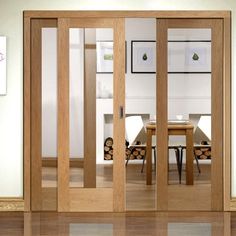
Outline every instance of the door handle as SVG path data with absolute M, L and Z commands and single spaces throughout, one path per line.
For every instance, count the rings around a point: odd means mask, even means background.
M 124 110 L 123 106 L 120 106 L 119 111 L 119 118 L 122 119 L 123 119 L 124 115 Z

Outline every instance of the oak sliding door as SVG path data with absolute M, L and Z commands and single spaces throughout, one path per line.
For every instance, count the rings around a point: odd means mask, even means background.
M 61 212 L 116 211 L 125 211 L 125 179 L 124 162 L 125 150 L 122 143 L 125 138 L 124 119 L 122 112 L 124 108 L 125 43 L 124 36 L 124 19 L 107 19 L 60 18 L 56 20 L 40 20 L 36 19 L 31 21 L 31 55 L 32 59 L 31 68 L 32 72 L 31 77 L 31 136 L 32 140 L 31 159 L 32 170 L 31 175 L 32 202 L 31 206 L 33 211 L 44 210 L 53 210 Z M 104 119 L 111 119 L 113 124 L 110 128 L 113 140 L 112 149 L 114 161 L 104 162 L 104 155 L 99 150 L 103 149 L 103 141 L 96 135 L 100 124 L 104 125 Z M 113 113 L 106 117 L 100 112 L 99 99 L 103 93 L 107 93 L 107 88 L 100 87 L 101 81 L 100 72 L 112 74 L 112 86 L 109 91 L 109 100 L 113 109 Z
M 223 210 L 223 94 L 223 20 L 219 19 L 157 19 L 157 114 L 159 114 L 157 121 L 158 125 L 157 136 L 157 154 L 158 158 L 157 167 L 157 210 L 210 210 L 219 211 Z M 168 164 L 171 154 L 170 148 L 174 140 L 180 152 L 182 181 L 178 176 L 173 177 L 173 171 Z M 184 121 L 189 122 L 189 130 L 183 130 L 168 131 L 169 123 L 170 120 L 174 120 L 181 125 Z M 182 139 L 177 137 L 175 135 L 182 135 Z
M 177 211 L 182 210 L 219 211 L 223 210 L 223 102 L 224 96 L 223 89 L 223 38 L 224 28 L 222 19 L 164 19 L 128 18 L 72 17 L 66 18 L 63 16 L 53 19 L 30 18 L 30 146 L 31 168 L 31 211 L 84 212 L 123 212 L 127 210 L 138 210 Z M 144 160 L 131 160 L 125 168 L 126 149 L 125 116 L 140 116 L 143 120 L 140 130 L 144 130 Z M 130 56 L 140 55 L 140 60 L 137 64 Z M 151 65 L 147 59 L 146 50 L 151 53 Z M 126 207 L 126 184 L 129 188 L 127 196 L 128 207 Z M 176 165 L 176 159 L 181 160 L 182 164 Z M 148 126 L 149 122 L 153 118 L 154 124 Z M 126 183 L 126 171 L 130 181 Z M 136 65 L 135 70 L 131 70 L 131 65 Z M 140 102 L 143 94 L 145 101 Z M 125 108 L 125 93 L 127 98 Z M 144 71 L 141 64 L 145 64 Z

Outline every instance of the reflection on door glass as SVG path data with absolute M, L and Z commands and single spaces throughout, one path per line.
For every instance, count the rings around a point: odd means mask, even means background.
M 168 236 L 203 236 L 201 235 L 207 236 L 211 236 L 211 224 L 209 223 L 168 223 Z
M 100 236 L 112 236 L 113 234 L 113 225 L 111 224 L 102 224 L 84 223 L 77 223 L 75 224 L 70 224 L 70 234 L 68 235 L 73 236 L 85 236 L 83 235 L 90 236 L 95 236 L 93 235 Z

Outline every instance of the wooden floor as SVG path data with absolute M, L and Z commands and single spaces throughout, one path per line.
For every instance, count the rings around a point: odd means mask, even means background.
M 46 213 L 0 213 L 0 236 L 42 236 L 60 236 L 113 236 L 155 236 L 153 235 L 167 236 L 231 236 L 236 235 L 236 213 L 198 212 L 173 212 L 165 213 L 143 212 L 123 213 L 121 214 L 107 213 L 52 213 L 44 212 Z
M 153 169 L 153 184 L 150 186 L 146 185 L 146 173 L 141 173 L 141 167 L 142 161 L 133 163 L 131 160 L 126 169 L 126 208 L 128 211 L 139 210 L 143 210 L 147 211 L 156 209 L 155 195 L 156 193 L 155 176 L 155 172 Z M 194 165 L 194 176 L 195 182 L 194 187 L 197 192 L 199 187 L 205 187 L 210 190 L 210 181 L 211 171 L 210 164 L 201 164 L 201 175 L 197 171 L 196 165 Z M 97 165 L 97 173 L 96 177 L 97 183 L 97 187 L 112 187 L 112 164 L 108 164 L 104 165 Z M 183 192 L 190 187 L 185 185 L 185 170 L 183 170 L 182 177 L 181 190 L 179 187 L 179 179 L 176 165 L 172 163 L 169 167 L 169 179 L 170 191 L 177 191 L 174 189 L 176 185 L 180 191 Z M 57 171 L 56 168 L 48 167 L 43 167 L 43 174 L 42 187 L 57 187 L 56 176 Z M 70 187 L 83 187 L 83 168 L 74 168 L 74 167 L 70 169 Z M 176 210 L 175 207 L 176 204 L 173 200 L 170 204 L 171 210 Z M 206 203 L 211 199 L 207 199 L 209 194 L 206 197 Z M 204 205 L 201 209 L 208 210 Z M 210 206 L 210 202 L 208 205 Z

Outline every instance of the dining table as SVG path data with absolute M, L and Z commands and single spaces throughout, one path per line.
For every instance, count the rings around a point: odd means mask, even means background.
M 189 122 L 173 122 L 169 121 L 167 126 L 168 128 L 168 137 L 171 135 L 182 135 L 186 136 L 186 185 L 192 185 L 194 184 L 193 171 L 193 163 L 194 159 L 193 146 L 193 134 L 194 126 Z M 156 133 L 156 129 L 158 129 L 158 123 L 154 122 L 148 122 L 146 125 L 147 142 L 146 143 L 146 184 L 148 185 L 152 185 L 152 136 L 157 134 Z M 163 158 L 158 156 L 158 150 L 157 152 L 157 159 L 161 158 Z M 168 161 L 167 164 L 169 163 Z M 158 149 L 158 145 L 157 148 Z

